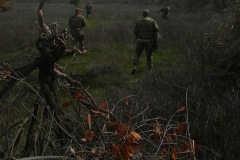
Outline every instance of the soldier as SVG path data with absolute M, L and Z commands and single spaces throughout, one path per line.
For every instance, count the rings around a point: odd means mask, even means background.
M 90 4 L 90 2 L 88 2 L 88 3 L 85 7 L 85 9 L 87 14 L 87 18 L 89 18 L 89 16 L 91 13 L 91 9 L 93 8 Z
M 166 6 L 168 5 L 166 4 L 165 3 L 163 8 L 161 8 L 160 12 L 162 12 L 162 19 L 166 19 L 165 20 L 169 19 L 170 15 L 170 7 Z
M 135 23 L 134 32 L 136 39 L 136 53 L 133 65 L 134 67 L 134 68 L 131 73 L 132 75 L 135 74 L 137 67 L 138 63 L 139 64 L 142 52 L 145 50 L 147 59 L 147 67 L 148 71 L 151 71 L 152 69 L 152 53 L 156 46 L 157 41 L 156 36 L 159 29 L 157 24 L 153 19 L 149 17 L 149 10 L 145 9 L 143 11 L 143 18 L 142 18 Z
M 82 31 L 85 26 L 86 28 L 87 23 L 85 18 L 82 13 L 82 10 L 78 8 L 76 9 L 75 10 L 75 15 L 72 16 L 69 21 L 69 26 L 70 32 L 74 40 L 75 45 L 75 49 L 78 42 L 79 44 L 79 48 L 82 53 L 83 53 L 84 47 L 84 35 Z

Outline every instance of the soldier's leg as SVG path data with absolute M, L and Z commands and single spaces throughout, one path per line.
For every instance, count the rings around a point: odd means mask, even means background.
M 79 41 L 79 48 L 82 53 L 84 48 L 84 44 L 83 40 L 81 41 Z
M 142 54 L 144 48 L 144 44 L 141 42 L 137 42 L 136 48 L 136 52 L 134 60 L 133 65 L 136 66 L 139 64 L 141 58 L 141 54 Z
M 131 73 L 133 76 L 135 74 L 136 70 L 141 58 L 141 54 L 142 54 L 144 48 L 144 44 L 140 42 L 137 42 L 136 48 L 136 52 L 135 57 L 133 63 L 133 69 Z
M 79 48 L 82 53 L 83 53 L 84 47 L 84 35 L 82 33 L 79 38 Z
M 147 66 L 147 70 L 150 71 L 152 70 L 152 55 L 153 57 L 152 52 L 152 42 L 150 42 L 146 47 L 146 54 Z
M 147 55 L 147 70 L 150 71 L 152 70 L 152 52 L 148 52 Z

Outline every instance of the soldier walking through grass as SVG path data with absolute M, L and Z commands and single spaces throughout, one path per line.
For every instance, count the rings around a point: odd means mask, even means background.
M 85 37 L 83 32 L 83 28 L 86 27 L 87 23 L 87 22 L 84 16 L 83 15 L 82 10 L 78 8 L 76 9 L 75 10 L 75 15 L 72 16 L 69 21 L 69 26 L 70 32 L 74 40 L 74 44 L 76 49 L 76 46 L 79 42 L 79 48 L 82 53 L 84 52 L 84 37 Z
M 88 3 L 85 7 L 86 12 L 87 16 L 88 19 L 89 17 L 89 16 L 91 13 L 92 8 L 93 8 L 90 4 L 90 2 L 88 2 Z
M 169 19 L 170 15 L 170 7 L 166 5 L 168 4 L 164 4 L 164 7 L 160 9 L 161 14 L 162 12 L 162 17 L 160 18 L 167 20 Z
M 143 18 L 142 18 L 135 23 L 134 32 L 136 39 L 136 53 L 133 64 L 134 67 L 131 73 L 132 75 L 135 74 L 135 73 L 137 69 L 137 65 L 139 64 L 142 52 L 145 50 L 146 54 L 147 63 L 147 67 L 148 71 L 152 71 L 152 55 L 153 51 L 157 48 L 157 33 L 159 29 L 158 25 L 157 24 L 153 19 L 149 17 L 150 12 L 148 9 L 144 9 L 142 13 L 143 14 Z

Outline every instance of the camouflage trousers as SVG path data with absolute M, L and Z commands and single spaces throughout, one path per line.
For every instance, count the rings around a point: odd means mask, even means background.
M 83 52 L 84 46 L 84 37 L 85 37 L 83 33 L 78 31 L 79 30 L 70 30 L 71 36 L 72 34 L 74 44 L 77 45 L 79 42 L 79 48 L 81 52 Z
M 137 39 L 136 49 L 136 53 L 133 64 L 135 66 L 139 64 L 141 57 L 142 54 L 145 49 L 146 55 L 147 65 L 147 69 L 150 70 L 152 69 L 152 51 L 153 53 L 152 44 L 153 42 L 150 40 L 141 39 Z

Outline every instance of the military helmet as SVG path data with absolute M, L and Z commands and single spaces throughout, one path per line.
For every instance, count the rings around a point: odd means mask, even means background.
M 78 8 L 75 9 L 76 14 L 78 12 L 82 12 L 82 9 Z
M 144 9 L 143 12 L 143 16 L 149 16 L 150 12 L 148 9 Z

